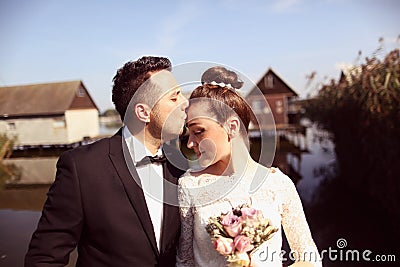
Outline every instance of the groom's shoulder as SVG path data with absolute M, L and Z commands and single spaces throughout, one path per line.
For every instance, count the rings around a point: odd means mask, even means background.
M 68 155 L 70 156 L 79 158 L 84 157 L 98 157 L 102 155 L 108 155 L 110 150 L 110 145 L 113 143 L 117 144 L 121 142 L 121 138 L 118 138 L 118 136 L 112 136 L 110 137 L 106 137 L 89 144 L 83 145 L 80 146 L 67 151 L 62 153 L 61 155 Z

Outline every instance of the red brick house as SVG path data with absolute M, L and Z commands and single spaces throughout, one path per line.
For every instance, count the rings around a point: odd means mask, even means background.
M 246 99 L 251 106 L 254 112 L 259 119 L 259 123 L 261 128 L 266 127 L 271 123 L 267 115 L 272 113 L 277 129 L 286 127 L 290 122 L 289 116 L 290 116 L 289 104 L 290 100 L 297 98 L 298 94 L 278 75 L 277 75 L 270 67 L 257 83 L 258 91 L 255 87 L 247 94 Z M 265 98 L 269 105 L 269 108 L 264 107 L 263 103 Z

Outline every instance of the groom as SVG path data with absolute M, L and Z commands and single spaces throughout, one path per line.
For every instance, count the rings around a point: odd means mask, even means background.
M 186 116 L 185 111 L 188 104 L 170 71 L 171 63 L 167 58 L 157 57 L 142 57 L 136 61 L 126 63 L 117 73 L 113 80 L 112 99 L 121 118 L 125 118 L 125 126 L 115 135 L 92 144 L 68 151 L 61 155 L 57 164 L 57 172 L 55 181 L 49 191 L 37 229 L 34 233 L 25 260 L 25 267 L 42 266 L 65 266 L 68 262 L 71 251 L 77 246 L 78 252 L 77 266 L 91 267 L 166 266 L 175 266 L 175 258 L 180 228 L 178 207 L 160 201 L 168 197 L 174 199 L 176 192 L 165 190 L 166 182 L 174 184 L 183 172 L 169 162 L 164 162 L 160 146 L 171 136 L 177 137 L 183 127 Z

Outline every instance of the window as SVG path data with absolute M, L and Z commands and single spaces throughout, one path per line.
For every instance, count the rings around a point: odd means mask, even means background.
M 77 92 L 77 96 L 80 97 L 84 97 L 86 94 L 84 88 L 80 87 L 79 87 Z
M 264 80 L 264 81 L 266 88 L 271 89 L 274 87 L 274 79 L 272 75 L 270 73 Z
M 16 126 L 15 122 L 9 122 L 8 125 L 8 130 L 12 130 L 10 131 L 15 130 L 16 130 Z
M 263 105 L 262 101 L 258 100 L 254 101 L 253 100 L 252 106 L 253 112 L 257 114 L 257 113 L 261 113 L 262 111 Z
M 252 111 L 256 114 L 266 114 L 270 113 L 270 111 L 269 107 L 265 101 L 259 100 L 255 100 L 254 102 L 253 100 L 251 107 L 252 107 Z
M 275 109 L 277 114 L 280 114 L 284 112 L 284 108 L 283 103 L 285 103 L 281 100 L 276 100 L 275 103 L 276 108 Z
M 65 120 L 55 120 L 53 123 L 53 128 L 65 128 L 66 125 Z

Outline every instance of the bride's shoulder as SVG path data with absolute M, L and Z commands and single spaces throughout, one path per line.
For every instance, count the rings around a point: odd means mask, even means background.
M 181 186 L 190 187 L 194 187 L 198 185 L 199 178 L 197 175 L 193 175 L 193 171 L 192 169 L 188 169 L 179 179 L 178 184 Z
M 293 184 L 292 180 L 284 173 L 277 167 L 273 167 L 267 168 L 263 166 L 262 168 L 267 171 L 267 176 L 265 182 L 268 187 L 271 188 L 278 190 L 284 189 Z

